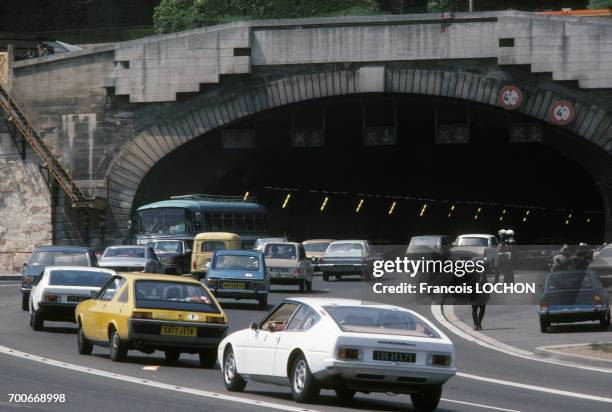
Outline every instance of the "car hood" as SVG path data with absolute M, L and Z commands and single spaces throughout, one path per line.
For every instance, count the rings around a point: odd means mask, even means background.
M 146 262 L 145 258 L 128 258 L 122 257 L 120 258 L 101 258 L 99 262 L 99 266 L 114 266 L 112 267 L 121 266 L 145 266 Z

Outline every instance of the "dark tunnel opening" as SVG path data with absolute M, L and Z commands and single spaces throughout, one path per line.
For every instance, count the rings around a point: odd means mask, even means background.
M 564 155 L 555 148 L 557 142 L 570 140 L 581 146 L 592 146 L 549 125 L 542 125 L 543 141 L 538 143 L 511 143 L 509 129 L 516 123 L 534 123 L 533 119 L 514 113 L 455 100 L 397 95 L 359 95 L 324 99 L 283 107 L 255 115 L 228 126 L 225 130 L 249 130 L 254 139 L 254 149 L 224 149 L 221 130 L 212 131 L 186 144 L 163 159 L 145 177 L 135 198 L 133 210 L 144 204 L 182 194 L 201 193 L 242 196 L 247 191 L 268 207 L 269 233 L 299 240 L 310 238 L 365 238 L 377 243 L 405 243 L 412 235 L 427 234 L 495 233 L 501 228 L 513 228 L 521 244 L 538 244 L 587 242 L 598 243 L 603 240 L 604 222 L 601 196 L 592 178 L 575 158 Z M 457 144 L 436 144 L 436 122 L 441 125 L 469 124 L 469 142 Z M 384 130 L 396 125 L 395 145 L 365 145 L 363 127 Z M 292 131 L 324 130 L 324 147 L 292 147 Z M 324 211 L 320 210 L 327 196 Z M 362 198 L 362 207 L 356 211 Z

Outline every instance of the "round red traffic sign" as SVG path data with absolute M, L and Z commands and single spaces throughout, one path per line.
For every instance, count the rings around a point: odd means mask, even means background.
M 517 87 L 512 85 L 508 85 L 501 88 L 498 95 L 498 105 L 507 110 L 514 110 L 518 109 L 521 105 L 523 100 L 523 94 L 521 90 Z
M 576 113 L 575 109 L 572 103 L 565 100 L 561 100 L 554 103 L 551 107 L 549 111 L 549 118 L 552 123 L 558 125 L 562 126 L 566 125 L 570 123 L 574 120 Z

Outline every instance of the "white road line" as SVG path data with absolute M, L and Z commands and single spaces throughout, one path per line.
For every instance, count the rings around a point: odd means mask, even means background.
M 608 398 L 599 396 L 585 394 L 574 392 L 543 387 L 499 379 L 479 376 L 466 373 L 458 372 L 457 376 L 469 379 L 517 388 L 557 395 L 575 398 L 579 399 L 595 401 L 599 402 L 612 403 L 612 398 Z
M 20 286 L 20 284 L 0 284 L 0 287 L 11 287 Z
M 0 354 L 3 354 L 70 370 L 121 381 L 178 392 L 204 397 L 224 400 L 251 405 L 292 412 L 321 412 L 316 410 L 288 405 L 223 394 L 162 383 L 101 370 L 51 359 L 19 351 L 0 345 Z M 444 398 L 440 399 L 446 402 L 466 405 L 504 412 L 521 412 L 516 410 L 502 408 L 489 405 L 468 402 Z
M 440 305 L 431 305 L 431 312 L 436 320 L 454 334 L 466 340 L 487 348 L 513 356 L 534 361 L 561 366 L 569 367 L 602 373 L 612 374 L 612 369 L 608 369 L 588 366 L 555 360 L 542 358 L 536 356 L 530 352 L 517 349 L 516 351 L 502 348 L 483 341 L 463 331 L 454 325 L 445 318 L 440 308 Z
M 19 351 L 0 345 L 0 354 L 3 354 L 15 357 L 84 373 L 135 384 L 146 386 L 203 397 L 223 400 L 238 403 L 292 412 L 321 412 L 316 410 L 277 403 L 263 401 L 202 390 L 167 384 L 101 370 L 50 359 Z
M 441 401 L 445 402 L 471 406 L 487 409 L 500 411 L 505 412 L 522 412 L 518 410 L 509 409 L 482 404 L 475 403 L 463 401 L 447 399 L 445 398 L 441 398 Z

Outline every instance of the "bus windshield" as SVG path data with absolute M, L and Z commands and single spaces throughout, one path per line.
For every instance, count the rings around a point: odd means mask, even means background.
M 143 210 L 139 212 L 139 234 L 154 234 L 173 235 L 188 234 L 193 233 L 193 221 L 189 210 L 182 208 L 156 208 Z

